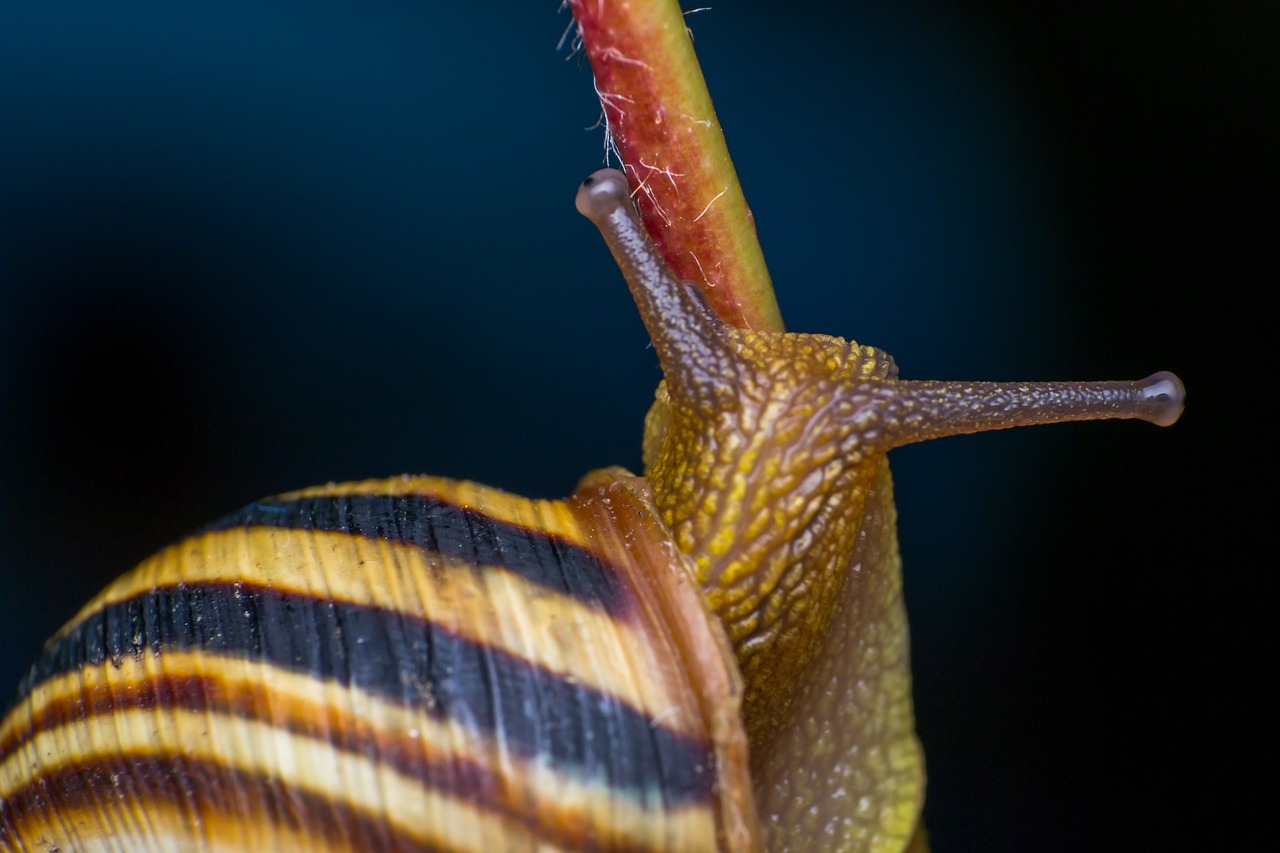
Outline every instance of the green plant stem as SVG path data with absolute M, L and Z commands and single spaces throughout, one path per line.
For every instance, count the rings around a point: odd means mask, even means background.
M 784 328 L 758 239 L 677 0 L 569 0 L 593 71 L 610 139 L 622 162 L 646 228 L 673 270 L 682 278 L 702 284 L 712 306 L 725 321 L 743 328 L 781 332 Z

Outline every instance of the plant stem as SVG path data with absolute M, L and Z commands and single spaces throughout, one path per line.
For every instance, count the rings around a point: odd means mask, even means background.
M 755 230 L 677 0 L 569 0 L 595 79 L 611 144 L 623 165 L 644 224 L 669 265 L 679 277 L 702 284 L 712 306 L 727 323 L 756 330 L 783 331 L 783 325 Z

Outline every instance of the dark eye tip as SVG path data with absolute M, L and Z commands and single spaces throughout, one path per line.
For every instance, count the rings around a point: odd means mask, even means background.
M 630 192 L 626 177 L 622 172 L 614 169 L 602 169 L 593 173 L 583 180 L 578 190 L 575 202 L 578 211 L 594 221 L 607 216 L 623 205 L 630 203 Z
M 1184 385 L 1174 373 L 1162 371 L 1150 376 L 1138 383 L 1138 388 L 1142 401 L 1143 418 L 1154 424 L 1161 426 L 1169 426 L 1176 422 L 1184 410 L 1186 393 Z

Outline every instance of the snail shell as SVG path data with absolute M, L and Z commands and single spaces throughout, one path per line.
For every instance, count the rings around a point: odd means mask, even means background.
M 109 849 L 377 850 L 714 849 L 718 838 L 743 836 L 750 793 L 737 678 L 725 640 L 664 537 L 642 483 L 620 472 L 598 472 L 568 501 L 532 501 L 474 484 L 418 477 L 329 486 L 259 501 L 156 554 L 96 597 L 47 645 L 0 732 L 0 841 L 9 849 L 81 848 L 110 837 Z

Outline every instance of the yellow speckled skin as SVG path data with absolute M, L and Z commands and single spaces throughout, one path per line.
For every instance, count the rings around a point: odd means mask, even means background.
M 757 756 L 757 803 L 766 826 L 770 851 L 815 850 L 815 839 L 823 839 L 825 850 L 902 851 L 915 829 L 924 794 L 923 755 L 914 733 L 909 664 L 907 621 L 901 595 L 901 576 L 891 479 L 883 457 L 875 465 L 848 574 L 838 596 L 833 617 L 813 666 L 788 686 L 797 696 L 790 715 L 762 755 Z
M 825 851 L 903 851 L 915 830 L 923 798 L 923 756 L 914 734 L 907 631 L 890 480 L 884 453 L 862 441 L 870 426 L 847 417 L 853 402 L 838 395 L 852 383 L 893 379 L 897 370 L 882 352 L 828 336 L 759 334 L 726 329 L 737 360 L 741 394 L 716 398 L 722 406 L 708 431 L 706 412 L 661 390 L 647 424 L 646 463 L 656 502 L 681 549 L 692 557 L 708 602 L 726 627 L 746 683 L 744 718 L 750 738 L 757 800 L 772 850 L 811 850 L 817 838 Z
M 719 615 L 736 650 L 747 686 L 745 713 L 754 748 L 762 747 L 786 718 L 793 699 L 789 675 L 803 670 L 817 654 L 845 580 L 871 478 L 883 453 L 866 447 L 849 413 L 857 404 L 839 393 L 853 382 L 882 380 L 897 373 L 890 359 L 880 351 L 828 336 L 761 334 L 726 328 L 725 336 L 733 349 L 736 394 L 716 396 L 713 413 L 678 396 L 660 396 L 668 415 L 651 419 L 650 424 L 666 423 L 665 435 L 648 437 L 647 445 L 655 449 L 646 472 L 659 507 L 681 550 L 692 557 L 710 606 Z

